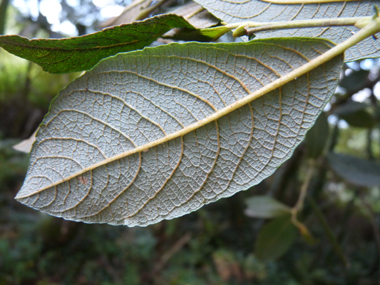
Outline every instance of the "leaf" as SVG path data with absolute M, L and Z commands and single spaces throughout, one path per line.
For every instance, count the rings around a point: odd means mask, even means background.
M 227 23 L 235 23 L 248 21 L 261 22 L 279 22 L 299 20 L 316 19 L 346 17 L 344 18 L 352 17 L 373 16 L 374 13 L 373 8 L 374 4 L 379 4 L 378 0 L 366 0 L 346 2 L 339 2 L 315 4 L 278 4 L 270 3 L 258 0 L 237 0 L 233 1 L 211 0 L 194 0 L 218 18 Z M 287 37 L 304 37 L 320 37 L 327 38 L 337 43 L 342 42 L 360 29 L 349 26 L 347 27 L 325 27 L 294 29 L 289 29 L 256 33 L 256 38 Z M 372 38 L 368 38 L 345 52 L 345 61 L 351 61 L 362 58 L 375 57 L 380 57 L 380 41 Z M 377 36 L 380 37 L 380 32 Z
M 215 30 L 215 28 L 211 29 L 204 29 L 213 26 L 219 23 L 219 20 L 216 18 L 201 6 L 192 1 L 170 12 L 171 14 L 175 14 L 183 17 L 193 26 L 198 29 L 194 30 L 174 29 L 165 34 L 163 38 L 178 40 L 193 41 L 213 41 L 217 39 L 221 36 L 230 31 L 231 30 L 223 26 L 216 27 L 220 29 Z
M 102 28 L 110 26 L 114 26 L 124 24 L 129 24 L 133 22 L 138 20 L 142 20 L 146 18 L 163 4 L 167 1 L 165 0 L 160 0 L 156 1 L 148 0 L 133 0 L 130 4 L 125 7 L 123 11 L 119 16 L 111 18 L 101 24 Z M 152 2 L 156 2 L 153 5 Z
M 36 137 L 37 129 L 29 138 L 24 140 L 17 144 L 13 146 L 13 150 L 14 149 L 18 151 L 26 153 L 30 153 L 32 146 L 36 139 Z
M 102 59 L 116 54 L 120 52 L 127 52 L 142 48 L 149 45 L 163 34 L 175 27 L 194 29 L 186 20 L 179 16 L 170 14 L 153 17 L 144 21 L 134 23 L 105 29 L 99 32 L 83 36 L 64 39 L 29 39 L 15 35 L 11 36 L 0 36 L 0 46 L 11 53 L 39 64 L 46 71 L 52 73 L 65 73 L 90 69 Z
M 351 100 L 347 100 L 344 104 L 340 105 L 333 110 L 333 112 L 334 114 L 339 116 L 352 114 L 353 113 L 366 109 L 370 105 L 360 102 L 353 101 Z
M 207 28 L 213 26 L 214 26 L 219 23 L 219 20 L 216 18 L 201 6 L 195 2 L 191 1 L 191 2 L 184 5 L 170 12 L 171 14 L 175 14 L 179 16 L 183 16 L 191 25 L 198 29 Z
M 214 41 L 218 39 L 223 35 L 230 31 L 230 29 L 224 26 L 217 26 L 219 27 L 214 27 L 210 28 L 197 30 L 181 29 L 182 30 L 176 32 L 175 30 L 170 31 L 164 35 L 163 34 L 163 38 L 171 39 L 175 40 L 194 41 Z
M 356 112 L 349 115 L 341 115 L 340 118 L 345 120 L 350 126 L 362 128 L 372 128 L 376 125 L 374 119 L 371 114 L 364 110 L 361 110 Z
M 276 39 L 252 41 L 248 43 L 212 44 L 191 43 L 166 45 L 118 55 L 104 60 L 93 69 L 66 87 L 51 104 L 50 113 L 45 117 L 32 150 L 30 165 L 24 185 L 16 197 L 20 202 L 50 214 L 78 221 L 142 226 L 181 216 L 196 210 L 204 205 L 255 185 L 273 173 L 279 165 L 289 158 L 331 96 L 337 84 L 343 59 L 339 56 L 300 77 L 233 111 L 246 96 L 315 58 L 333 46 L 329 41 L 307 38 L 303 39 Z
M 359 69 L 358 71 L 354 70 L 351 69 L 351 72 L 346 77 L 346 75 L 340 80 L 339 85 L 345 89 L 347 93 L 355 93 L 367 87 L 371 81 L 368 77 L 370 73 L 370 70 Z
M 329 126 L 326 115 L 323 111 L 317 119 L 314 125 L 308 132 L 305 140 L 307 151 L 308 156 L 312 158 L 316 158 L 320 156 L 322 154 L 329 136 Z
M 380 165 L 374 162 L 352 156 L 334 153 L 330 152 L 327 157 L 330 165 L 334 172 L 347 181 L 355 185 L 360 186 L 369 187 L 380 186 Z
M 297 235 L 297 230 L 293 225 L 290 219 L 290 214 L 289 216 L 279 217 L 268 223 L 262 228 L 258 235 L 255 245 L 255 256 L 262 261 L 273 261 L 285 254 L 294 242 Z
M 268 196 L 253 196 L 246 200 L 247 208 L 245 211 L 245 214 L 250 217 L 257 218 L 272 218 L 280 216 L 287 215 L 290 213 L 291 208 L 284 204 Z
M 344 105 L 338 107 L 334 110 L 334 114 L 338 115 L 340 118 L 345 120 L 350 126 L 362 128 L 372 128 L 375 124 L 375 120 L 373 116 L 365 110 L 368 105 L 366 104 L 349 100 L 350 101 L 346 101 Z

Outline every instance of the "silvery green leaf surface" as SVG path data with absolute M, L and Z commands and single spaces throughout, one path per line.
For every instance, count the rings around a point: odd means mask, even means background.
M 303 38 L 299 39 L 272 39 L 253 41 L 246 43 L 214 44 L 189 43 L 185 44 L 171 44 L 118 55 L 104 60 L 91 70 L 67 86 L 55 99 L 39 130 L 32 150 L 29 169 L 24 184 L 16 197 L 20 202 L 49 214 L 71 220 L 92 223 L 107 223 L 116 225 L 143 226 L 184 215 L 198 209 L 204 205 L 253 186 L 272 174 L 293 152 L 330 98 L 337 84 L 343 61 L 342 56 L 338 56 L 319 67 L 235 110 L 225 114 L 221 111 L 282 76 L 303 65 L 333 46 L 328 40 Z M 198 127 L 201 120 L 206 123 Z
M 181 16 L 182 16 L 194 27 L 198 29 L 203 28 L 207 28 L 215 25 L 218 24 L 219 20 L 212 15 L 206 10 L 204 9 L 198 4 L 192 1 L 190 2 L 185 4 L 172 11 L 170 11 L 171 14 L 175 14 Z
M 260 22 L 277 22 L 312 19 L 341 18 L 370 16 L 374 15 L 374 4 L 380 5 L 379 0 L 367 0 L 357 1 L 337 2 L 314 4 L 276 4 L 259 0 L 234 0 L 230 1 L 218 0 L 194 0 L 197 2 L 218 18 L 227 23 L 234 23 L 247 21 Z M 329 39 L 336 43 L 340 43 L 348 38 L 360 29 L 352 26 L 346 27 L 326 27 L 295 29 L 289 29 L 273 31 L 260 32 L 256 34 L 256 38 L 285 37 L 298 37 L 302 36 L 311 37 L 320 37 Z M 350 61 L 363 58 L 376 57 L 380 57 L 380 41 L 373 38 L 368 38 L 345 52 L 345 60 Z

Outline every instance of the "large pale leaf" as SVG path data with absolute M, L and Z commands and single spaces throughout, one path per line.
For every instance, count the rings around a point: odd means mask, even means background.
M 272 39 L 233 44 L 204 44 L 198 43 L 172 44 L 119 55 L 105 60 L 64 89 L 53 102 L 40 128 L 32 150 L 30 164 L 25 182 L 15 199 L 34 208 L 66 219 L 94 223 L 105 223 L 143 226 L 183 215 L 196 210 L 206 204 L 248 188 L 272 174 L 278 166 L 291 156 L 294 149 L 303 139 L 335 89 L 343 60 L 342 56 L 337 57 L 304 75 L 236 110 L 222 116 L 220 111 L 255 91 L 304 64 L 333 46 L 329 41 L 307 38 L 303 39 Z M 208 121 L 209 116 L 220 116 Z M 199 120 L 206 123 L 199 127 Z
M 368 0 L 311 4 L 276 4 L 259 0 L 234 0 L 230 1 L 218 0 L 195 0 L 218 18 L 228 23 L 234 23 L 247 21 L 262 22 L 276 22 L 300 20 L 315 19 L 340 18 L 370 16 L 374 14 L 373 5 L 380 4 L 379 0 Z M 329 27 L 294 29 L 290 29 L 274 31 L 260 32 L 256 34 L 257 38 L 297 36 L 320 37 L 327 38 L 337 43 L 343 41 L 359 30 L 354 27 L 350 26 L 348 27 Z M 348 61 L 368 57 L 380 57 L 380 41 L 372 38 L 368 38 L 355 46 L 347 50 L 345 54 L 345 60 Z
M 149 45 L 163 34 L 174 28 L 181 28 L 194 29 L 186 20 L 178 15 L 165 15 L 153 17 L 144 21 L 108 28 L 96 33 L 83 36 L 63 39 L 29 39 L 15 35 L 7 36 L 0 36 L 0 46 L 11 53 L 39 64 L 44 70 L 53 73 L 63 73 L 87 70 L 91 68 L 102 59 L 116 54 L 120 52 L 132 51 Z

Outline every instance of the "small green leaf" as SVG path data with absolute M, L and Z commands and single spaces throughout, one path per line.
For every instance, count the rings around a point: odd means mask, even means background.
M 200 30 L 200 32 L 203 36 L 211 38 L 215 40 L 216 39 L 217 39 L 223 35 L 231 30 L 231 29 L 225 26 L 217 26 L 219 27 L 214 27 Z
M 340 118 L 346 121 L 349 125 L 353 127 L 366 128 L 372 128 L 375 124 L 374 118 L 373 118 L 371 114 L 364 110 L 362 110 L 349 114 L 341 115 Z
M 349 100 L 342 105 L 338 107 L 334 110 L 334 114 L 338 115 L 342 119 L 346 121 L 350 126 L 362 128 L 372 128 L 375 124 L 375 118 L 365 109 L 369 106 L 367 104 L 353 101 Z
M 359 69 L 361 70 L 355 71 L 357 70 L 352 70 L 350 74 L 342 78 L 339 84 L 339 86 L 343 87 L 348 93 L 352 93 L 353 92 L 355 93 L 362 89 L 364 89 L 369 82 L 368 76 L 370 72 L 369 70 Z
M 367 187 L 380 186 L 380 165 L 374 162 L 351 156 L 340 154 L 330 152 L 327 157 L 330 165 L 333 170 L 341 177 L 351 183 L 355 185 Z
M 340 116 L 349 115 L 356 112 L 363 110 L 368 106 L 367 104 L 350 100 L 348 100 L 343 104 L 334 109 L 333 112 L 336 115 Z
M 167 34 L 163 37 L 166 38 L 177 40 L 196 41 L 212 41 L 216 40 L 231 30 L 231 29 L 224 26 L 217 26 L 219 27 L 214 27 L 197 30 L 194 30 L 184 29 L 180 31 L 175 33 L 174 35 Z
M 181 16 L 167 14 L 150 18 L 144 21 L 108 28 L 96 33 L 83 36 L 64 39 L 29 39 L 15 35 L 9 36 L 0 36 L 0 46 L 11 53 L 34 62 L 41 66 L 46 71 L 52 73 L 64 73 L 87 70 L 91 68 L 95 65 L 102 59 L 116 54 L 122 52 L 137 50 L 149 45 L 155 40 L 168 31 L 174 28 L 186 28 L 194 31 L 195 28 L 191 25 Z
M 317 118 L 316 122 L 313 127 L 309 130 L 306 136 L 306 140 L 305 140 L 307 151 L 308 156 L 312 158 L 316 158 L 320 156 L 323 151 L 329 136 L 329 125 L 328 123 L 326 114 L 322 112 L 320 116 Z
M 257 218 L 272 218 L 285 215 L 290 213 L 290 207 L 268 196 L 253 196 L 246 200 L 247 208 L 245 211 L 245 214 L 250 217 Z
M 273 261 L 277 259 L 287 252 L 287 251 L 294 242 L 297 235 L 297 230 L 292 223 L 289 215 L 277 218 L 264 226 L 261 230 L 256 241 L 255 246 L 255 253 L 258 258 L 263 261 Z

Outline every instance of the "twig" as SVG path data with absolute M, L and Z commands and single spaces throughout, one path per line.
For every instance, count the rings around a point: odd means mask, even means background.
M 332 245 L 334 250 L 341 260 L 343 264 L 347 269 L 349 265 L 349 264 L 340 245 L 337 240 L 327 221 L 317 205 L 314 200 L 310 197 L 308 197 L 308 201 L 317 217 L 320 223 L 326 234 Z
M 297 227 L 302 235 L 311 243 L 315 243 L 316 241 L 303 223 L 299 222 L 297 216 L 303 207 L 304 202 L 307 192 L 308 187 L 310 183 L 314 171 L 314 167 L 315 161 L 312 161 L 308 169 L 304 182 L 301 187 L 300 194 L 297 201 L 295 205 L 291 210 L 291 220 L 293 224 Z
M 173 255 L 177 253 L 181 248 L 189 242 L 191 238 L 191 234 L 189 233 L 187 233 L 179 239 L 167 252 L 162 255 L 160 259 L 156 264 L 153 270 L 153 273 L 157 273 L 157 272 L 161 271 Z

